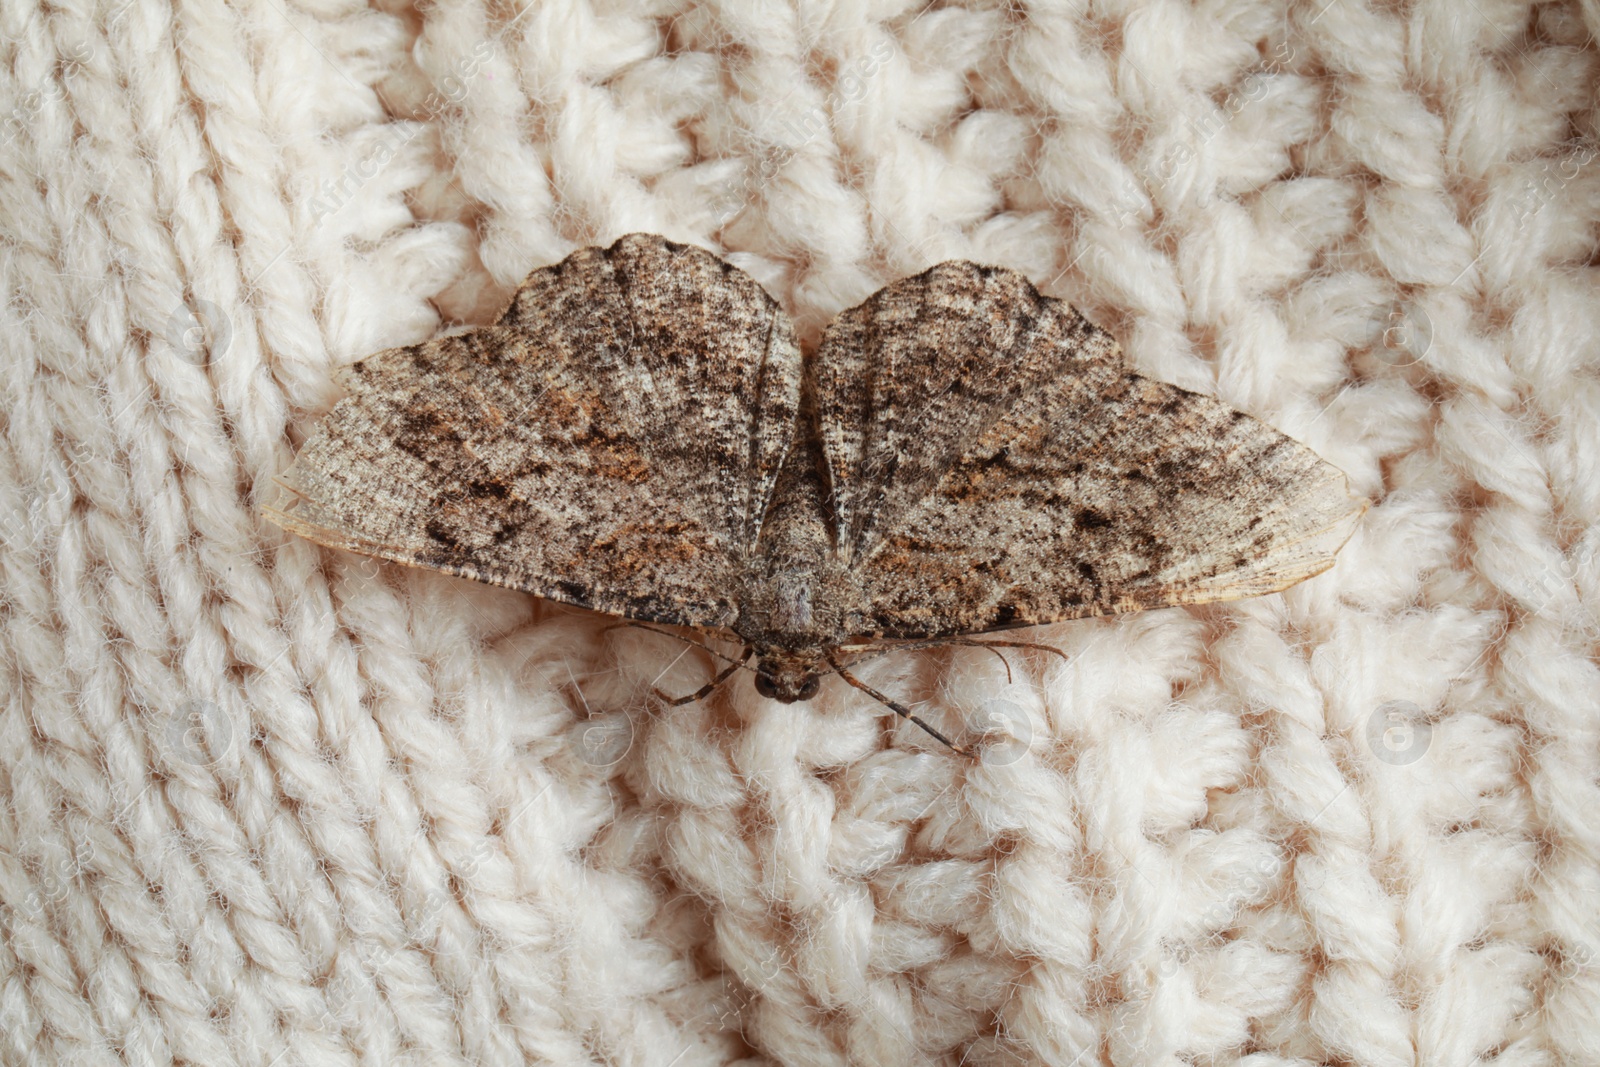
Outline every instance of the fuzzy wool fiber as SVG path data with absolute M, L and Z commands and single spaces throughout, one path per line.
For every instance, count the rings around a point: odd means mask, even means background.
M 0 1064 L 20 1065 L 1122 1065 L 1557 1067 L 1600 1064 L 1600 340 L 1596 0 L 1194 0 L 913 4 L 390 0 L 21 0 L 0 5 L 4 317 L 0 692 Z M 691 692 L 717 664 L 678 640 L 520 594 L 320 548 L 264 524 L 259 508 L 358 357 L 492 319 L 527 271 L 631 231 L 657 232 L 729 255 L 791 311 L 808 346 L 828 319 L 891 280 L 956 257 L 1015 267 L 1116 334 L 1135 370 L 1220 397 L 1318 450 L 1373 504 L 1334 569 L 1278 596 L 1018 631 L 1067 655 L 960 648 L 887 655 L 860 672 L 940 724 L 988 738 L 984 760 L 968 764 L 835 677 L 807 704 L 763 701 L 743 673 L 702 703 L 664 709 L 649 691 Z

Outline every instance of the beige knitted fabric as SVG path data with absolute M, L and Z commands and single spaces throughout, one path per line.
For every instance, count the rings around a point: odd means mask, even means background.
M 20 0 L 0 6 L 5 376 L 0 478 L 4 629 L 0 681 L 0 1063 L 17 1064 L 834 1065 L 838 1064 L 1589 1065 L 1600 1063 L 1600 384 L 1595 0 L 1125 0 L 1048 4 L 511 0 L 363 7 L 352 0 Z M 1037 630 L 1071 659 L 965 650 L 886 656 L 861 671 L 938 723 L 998 729 L 984 763 L 967 765 L 835 679 L 809 704 L 768 703 L 743 674 L 705 703 L 663 710 L 647 691 L 689 692 L 714 666 L 679 642 L 513 593 L 323 550 L 265 526 L 258 509 L 355 358 L 490 317 L 528 270 L 637 229 L 729 252 L 794 314 L 804 337 L 887 281 L 953 257 L 1017 267 L 1120 337 L 1136 370 L 1219 396 L 1315 447 L 1375 503 L 1334 570 L 1281 596 Z

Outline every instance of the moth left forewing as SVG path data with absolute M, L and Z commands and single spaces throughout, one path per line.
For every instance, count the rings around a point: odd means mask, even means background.
M 589 248 L 529 275 L 498 324 L 374 355 L 352 366 L 342 399 L 303 446 L 284 478 L 295 501 L 267 511 L 268 519 L 322 543 L 520 590 L 593 610 L 681 625 L 727 625 L 737 616 L 734 588 L 755 543 L 785 448 L 794 436 L 800 390 L 800 356 L 787 317 L 755 281 L 709 253 L 650 235 L 628 235 L 607 248 Z
M 1275 592 L 1328 568 L 1365 504 L 1349 494 L 1343 474 L 1289 437 L 1213 399 L 1132 374 L 1090 397 L 1075 382 L 1053 382 L 1021 402 L 979 439 L 858 568 L 874 609 L 874 628 L 896 637 L 955 635 L 1129 611 L 1226 600 Z
M 336 515 L 299 496 L 296 487 L 281 482 L 285 495 L 292 499 L 262 508 L 264 517 L 286 531 L 323 546 L 531 594 L 568 604 L 574 601 L 573 593 L 558 581 L 486 560 L 480 563 L 468 558 L 449 560 L 419 556 L 416 546 L 377 539 L 357 527 L 345 525 Z M 584 608 L 639 621 L 698 628 L 711 633 L 721 633 L 735 617 L 732 605 L 718 598 L 641 592 L 601 590 L 588 592 Z

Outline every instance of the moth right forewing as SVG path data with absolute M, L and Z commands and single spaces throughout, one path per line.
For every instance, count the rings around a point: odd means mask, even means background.
M 1327 568 L 1364 506 L 1350 495 L 1344 475 L 1298 442 L 1212 398 L 1128 373 L 1114 387 L 1086 397 L 1075 382 L 1060 379 L 1024 399 L 956 463 L 858 571 L 872 601 L 877 628 L 896 637 L 954 635 L 1096 615 L 1232 599 L 1277 591 Z
M 841 549 L 851 559 L 865 560 L 982 434 L 1043 383 L 1065 377 L 1082 383 L 1086 392 L 1121 372 L 1114 344 L 1065 303 L 1040 296 L 1024 276 L 1012 270 L 951 261 L 885 287 L 860 305 L 840 314 L 827 330 L 812 365 L 821 434 L 840 530 Z

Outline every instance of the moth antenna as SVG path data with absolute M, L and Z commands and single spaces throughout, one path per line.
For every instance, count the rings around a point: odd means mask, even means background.
M 742 664 L 749 654 L 748 647 L 743 659 L 737 659 L 718 650 L 699 640 L 645 623 L 634 620 L 628 620 L 603 627 L 601 633 L 620 628 L 637 628 L 668 637 L 702 649 L 712 655 L 728 663 Z
M 946 643 L 992 648 L 1010 648 L 1033 649 L 1049 652 L 1061 658 L 1065 662 L 1070 662 L 1070 657 L 1063 651 L 1053 646 L 1041 643 L 1012 641 L 983 641 L 960 639 L 947 639 Z
M 978 642 L 972 642 L 973 645 L 977 647 L 989 648 L 1001 661 L 1006 673 L 1008 686 L 1013 684 L 1013 676 L 1009 663 L 1004 654 L 984 643 Z M 964 644 L 967 642 L 958 642 Z
M 985 641 L 957 638 L 942 638 L 892 645 L 863 645 L 841 646 L 836 650 L 865 653 L 852 662 L 852 666 L 875 659 L 892 652 L 917 650 L 952 645 L 988 648 L 1000 658 L 1006 670 L 1008 685 L 1012 683 L 1013 677 L 1009 662 L 1002 654 L 995 650 L 999 648 L 1029 648 L 1050 652 L 1068 662 L 1071 658 L 1059 649 L 1043 643 L 1008 641 Z
M 931 648 L 952 644 L 968 644 L 978 647 L 988 647 L 984 642 L 966 642 L 955 640 L 942 639 L 937 641 L 924 642 L 872 649 L 852 662 L 852 666 L 875 659 L 893 652 Z M 1002 653 L 991 649 L 1001 661 L 1006 671 L 1008 685 L 1012 684 L 1013 678 L 1009 663 Z
M 702 699 L 712 692 L 737 670 L 745 666 L 753 651 L 752 647 L 747 646 L 742 658 L 729 664 L 710 681 L 694 692 L 686 696 L 676 698 L 668 697 L 660 690 L 652 686 L 651 693 L 668 706 L 682 706 Z
M 951 645 L 998 648 L 1030 648 L 1049 652 L 1070 662 L 1070 656 L 1055 647 L 1044 643 L 994 640 L 981 640 L 959 637 L 942 637 L 930 639 L 888 644 L 878 643 L 838 646 L 839 651 L 869 651 L 877 655 L 895 651 L 916 650 Z
M 836 673 L 848 683 L 866 693 L 905 719 L 917 725 L 927 733 L 955 752 L 970 759 L 974 757 L 974 753 L 965 747 L 950 740 L 939 731 L 901 704 L 856 678 L 840 665 L 831 650 L 827 652 L 827 658 Z

